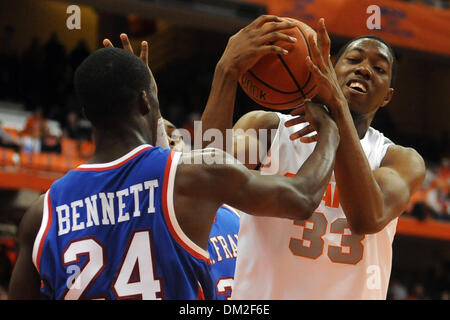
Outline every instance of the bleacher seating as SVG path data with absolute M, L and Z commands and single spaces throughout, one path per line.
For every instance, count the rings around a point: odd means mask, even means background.
M 80 141 L 62 136 L 62 132 L 59 122 L 48 120 L 49 125 L 51 132 L 60 139 L 61 147 L 61 154 L 42 152 L 37 153 L 26 151 L 23 148 L 18 152 L 12 149 L 4 147 L 0 147 L 0 172 L 8 172 L 8 174 L 13 174 L 12 179 L 22 179 L 25 171 L 28 176 L 50 177 L 54 180 L 61 176 L 70 170 L 85 162 L 92 156 L 95 149 L 94 144 L 90 141 Z M 21 132 L 30 113 L 25 111 L 18 105 L 13 105 L 0 102 L 0 115 L 2 130 L 10 136 L 15 141 L 21 145 L 22 137 Z M 0 181 L 0 188 L 12 185 L 5 181 Z

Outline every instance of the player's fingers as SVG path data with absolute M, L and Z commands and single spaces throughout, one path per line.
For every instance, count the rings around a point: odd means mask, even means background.
M 315 80 L 317 82 L 321 81 L 324 77 L 323 73 L 321 71 L 317 65 L 313 62 L 309 56 L 306 59 L 306 63 L 307 67 L 311 73 L 312 73 Z
M 257 51 L 260 55 L 271 54 L 275 54 L 286 55 L 289 53 L 288 50 L 285 49 L 275 45 L 264 45 L 266 46 L 261 46 Z
M 279 17 L 274 15 L 262 15 L 256 19 L 251 23 L 247 26 L 250 28 L 253 27 L 258 28 L 264 25 L 265 23 L 270 22 L 280 22 L 284 20 Z
M 276 31 L 293 28 L 294 27 L 297 25 L 296 22 L 287 20 L 282 21 L 284 22 L 276 22 L 267 24 L 262 27 L 261 28 L 261 33 L 263 34 L 267 34 Z
M 301 137 L 300 140 L 301 142 L 306 143 L 310 143 L 318 141 L 318 136 L 316 133 L 315 135 L 307 137 Z
M 330 50 L 331 44 L 329 36 L 326 29 L 325 22 L 324 18 L 320 18 L 317 29 L 317 38 L 318 46 L 320 50 L 322 57 L 323 58 L 326 63 L 328 58 L 329 61 L 330 55 Z
M 320 70 L 324 70 L 325 66 L 323 61 L 322 56 L 317 45 L 316 41 L 314 40 L 314 36 L 311 34 L 310 34 L 307 39 L 310 49 L 312 61 L 314 62 L 314 64 L 318 66 Z
M 122 43 L 123 49 L 124 49 L 132 53 L 134 53 L 133 49 L 128 38 L 128 36 L 124 33 L 123 32 L 120 36 L 121 41 Z
M 268 34 L 267 34 L 258 39 L 257 43 L 262 44 L 279 41 L 284 41 L 292 43 L 295 43 L 297 40 L 297 38 L 296 38 L 280 32 L 273 32 Z
M 148 64 L 148 55 L 149 49 L 148 42 L 146 41 L 142 41 L 141 45 L 141 49 L 140 58 L 147 66 Z
M 309 125 L 302 129 L 290 135 L 290 138 L 291 140 L 295 140 L 300 138 L 315 131 L 315 130 L 311 124 L 309 124 Z
M 110 40 L 106 38 L 105 38 L 102 43 L 105 48 L 113 48 L 114 46 Z
M 304 115 L 299 115 L 301 116 L 296 117 L 285 122 L 285 126 L 288 127 L 289 127 L 302 123 L 307 122 L 307 121 Z
M 306 99 L 302 104 L 297 107 L 290 112 L 291 115 L 294 116 L 305 114 L 305 107 Z

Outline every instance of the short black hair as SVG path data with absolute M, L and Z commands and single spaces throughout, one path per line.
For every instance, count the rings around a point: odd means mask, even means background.
M 102 126 L 106 124 L 110 124 L 119 119 L 126 119 L 129 117 L 131 108 L 138 102 L 143 90 L 149 95 L 153 95 L 150 89 L 152 82 L 149 70 L 143 61 L 133 54 L 123 49 L 117 48 L 101 48 L 90 55 L 80 64 L 75 73 L 74 84 L 75 90 L 84 112 L 87 119 L 91 121 L 94 126 Z
M 393 59 L 392 63 L 392 67 L 391 78 L 390 87 L 393 88 L 395 82 L 397 70 L 397 58 L 394 50 L 385 40 L 378 36 L 374 35 L 364 35 L 352 39 L 349 41 L 342 47 L 340 49 L 336 55 L 334 65 L 336 65 L 338 61 L 343 54 L 345 52 L 349 45 L 358 40 L 367 38 L 370 39 L 374 39 L 382 43 L 387 46 L 391 54 Z

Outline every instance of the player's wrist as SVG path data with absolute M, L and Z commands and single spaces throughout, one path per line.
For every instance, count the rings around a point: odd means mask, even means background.
M 318 136 L 319 140 L 326 141 L 330 144 L 337 147 L 339 143 L 340 139 L 339 130 L 337 124 L 332 119 L 328 119 L 326 123 L 323 123 L 318 131 Z
M 223 77 L 234 81 L 238 81 L 240 75 L 239 68 L 238 68 L 231 63 L 229 63 L 226 59 L 222 59 L 217 63 L 215 71 L 216 75 L 222 76 Z
M 333 100 L 326 104 L 331 116 L 339 128 L 340 121 L 341 122 L 346 116 L 347 112 L 349 112 L 349 108 L 346 100 L 345 97 L 334 97 Z

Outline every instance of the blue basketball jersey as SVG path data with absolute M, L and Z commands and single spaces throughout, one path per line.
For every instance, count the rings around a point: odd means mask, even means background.
M 55 181 L 45 196 L 43 220 L 33 247 L 33 261 L 41 277 L 41 294 L 44 299 L 215 299 L 215 290 L 211 278 L 208 253 L 190 240 L 182 231 L 176 219 L 173 206 L 173 187 L 177 165 L 181 154 L 163 148 L 141 145 L 117 160 L 103 164 L 86 164 L 68 172 L 64 177 Z
M 240 221 L 239 213 L 234 209 L 226 205 L 222 205 L 218 210 L 210 233 L 210 237 L 208 245 L 208 249 L 211 259 L 211 269 L 213 281 L 216 287 L 217 293 L 217 298 L 220 300 L 226 300 L 231 296 L 235 270 L 237 254 L 237 245 Z

